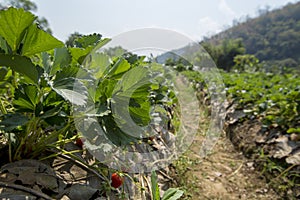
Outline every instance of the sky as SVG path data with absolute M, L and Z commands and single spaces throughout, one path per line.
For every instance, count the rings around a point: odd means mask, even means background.
M 148 1 L 142 0 L 46 0 L 32 0 L 37 4 L 38 8 L 37 15 L 45 17 L 49 23 L 54 35 L 60 40 L 65 41 L 71 33 L 78 32 L 84 34 L 99 33 L 105 37 L 113 37 L 126 31 L 143 28 L 161 28 L 176 31 L 196 41 L 200 41 L 203 36 L 212 35 L 232 25 L 233 20 L 239 20 L 248 16 L 253 17 L 257 15 L 257 11 L 268 6 L 272 9 L 283 6 L 290 2 L 297 2 L 300 0 L 253 0 L 249 1 L 241 0 L 155 0 Z

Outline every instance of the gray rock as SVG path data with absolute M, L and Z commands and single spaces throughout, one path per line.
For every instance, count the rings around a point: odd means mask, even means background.
M 15 194 L 2 193 L 1 195 L 0 193 L 0 199 L 5 200 L 36 200 L 37 198 L 33 196 L 28 195 L 24 195 L 20 194 L 19 195 Z
M 67 195 L 70 199 L 75 200 L 91 199 L 91 198 L 98 190 L 93 188 L 86 185 L 74 184 L 68 190 Z

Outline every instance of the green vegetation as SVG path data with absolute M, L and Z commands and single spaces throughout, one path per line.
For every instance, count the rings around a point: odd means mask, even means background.
M 93 53 L 94 59 L 100 60 L 110 66 L 106 69 L 97 69 L 98 63 L 83 63 L 84 59 L 96 46 L 99 48 L 107 43 L 110 39 L 102 39 L 100 34 L 76 37 L 73 47 L 64 47 L 63 43 L 38 28 L 34 22 L 35 18 L 32 14 L 21 9 L 10 8 L 1 13 L 0 27 L 1 45 L 1 73 L 3 87 L 2 92 L 2 114 L 1 127 L 3 131 L 10 132 L 11 144 L 11 156 L 9 160 L 18 160 L 24 157 L 29 157 L 35 149 L 28 150 L 35 142 L 35 147 L 41 146 L 45 147 L 44 143 L 39 146 L 40 137 L 53 136 L 50 132 L 44 132 L 46 128 L 52 131 L 66 130 L 62 127 L 71 127 L 74 132 L 71 104 L 80 106 L 84 105 L 88 97 L 92 97 L 93 104 L 98 106 L 97 114 L 100 124 L 105 128 L 107 137 L 116 145 L 128 144 L 139 140 L 139 137 L 135 138 L 125 133 L 115 124 L 112 114 L 112 108 L 115 103 L 122 103 L 126 99 L 112 99 L 117 91 L 122 97 L 131 94 L 129 109 L 131 117 L 140 125 L 147 125 L 150 119 L 148 115 L 152 103 L 163 105 L 167 102 L 170 106 L 175 100 L 169 88 L 160 86 L 169 84 L 157 75 L 161 72 L 161 67 L 156 67 L 156 71 L 149 70 L 143 57 L 136 56 L 129 53 L 119 57 L 110 57 L 102 53 Z M 81 88 L 83 93 L 79 94 L 73 87 L 75 83 Z M 97 85 L 90 84 L 85 81 L 88 77 L 95 81 Z M 128 80 L 117 85 L 120 79 Z M 13 24 L 19 24 L 13 29 L 9 29 Z M 88 70 L 95 70 L 92 76 Z M 93 88 L 97 91 L 91 91 L 86 88 Z M 133 85 L 139 85 L 138 89 Z M 153 99 L 151 104 L 149 98 Z
M 227 100 L 230 105 L 234 105 L 234 110 L 244 113 L 234 120 L 235 126 L 241 125 L 245 122 L 260 122 L 261 125 L 259 135 L 252 136 L 256 138 L 264 138 L 263 142 L 259 143 L 243 140 L 239 142 L 248 142 L 252 145 L 256 146 L 254 150 L 248 151 L 248 146 L 243 146 L 243 150 L 245 155 L 255 159 L 257 163 L 257 167 L 267 179 L 270 185 L 281 195 L 290 197 L 296 195 L 300 185 L 299 172 L 296 167 L 300 161 L 286 159 L 290 155 L 286 155 L 278 158 L 275 152 L 282 150 L 284 152 L 286 149 L 281 145 L 286 143 L 276 143 L 276 138 L 287 138 L 287 144 L 288 148 L 295 149 L 299 148 L 300 122 L 300 74 L 295 73 L 277 74 L 251 70 L 247 72 L 247 67 L 252 68 L 246 64 L 244 67 L 246 70 L 241 72 L 221 72 L 226 89 Z M 183 73 L 189 77 L 196 84 L 205 85 L 203 78 L 203 74 L 193 71 L 184 71 Z M 206 94 L 206 88 L 198 92 Z M 236 144 L 238 149 L 244 144 Z M 253 134 L 245 132 L 245 136 Z M 179 171 L 183 166 L 177 166 Z M 273 144 L 277 146 L 274 150 Z M 297 152 L 297 150 L 292 150 L 291 152 Z M 234 133 L 240 137 L 239 133 Z
M 300 44 L 298 39 L 295 39 L 296 34 L 299 39 L 300 33 L 298 29 L 300 4 L 289 5 L 279 10 L 265 12 L 257 18 L 248 20 L 233 27 L 211 38 L 206 39 L 200 43 L 212 57 L 220 71 L 226 88 L 227 101 L 236 110 L 241 114 L 236 119 L 235 126 L 241 126 L 246 123 L 258 123 L 261 125 L 259 135 L 256 136 L 250 135 L 254 133 L 244 133 L 255 137 L 252 144 L 256 149 L 249 152 L 245 146 L 245 155 L 250 156 L 255 159 L 257 163 L 257 167 L 279 194 L 286 197 L 296 196 L 300 186 L 299 171 L 296 166 L 300 165 L 298 160 L 294 160 L 297 156 L 297 148 L 299 148 L 300 122 L 300 97 L 299 48 Z M 195 85 L 205 85 L 203 78 L 205 74 L 189 70 L 185 67 L 182 67 L 182 61 L 173 55 L 170 56 L 166 55 L 159 57 L 165 59 L 175 69 L 180 69 Z M 202 51 L 195 52 L 190 46 L 176 51 L 184 51 L 183 55 L 190 56 L 197 60 Z M 200 86 L 199 97 L 206 96 L 208 92 Z M 256 143 L 255 139 L 264 137 L 260 143 Z M 233 133 L 239 135 L 231 137 L 248 137 L 237 133 Z M 238 148 L 245 144 L 237 144 Z M 242 142 L 251 143 L 251 141 L 239 141 Z M 290 152 L 285 148 L 291 148 Z M 296 155 L 291 159 L 288 157 Z
M 299 91 L 300 79 L 298 74 L 287 74 L 281 75 L 261 73 L 257 73 L 237 73 L 223 74 L 224 82 L 227 87 L 227 94 L 228 100 L 238 102 L 239 106 L 238 108 L 244 110 L 247 114 L 248 118 L 260 118 L 263 122 L 264 126 L 269 127 L 271 126 L 279 128 L 282 134 L 286 134 L 294 132 L 300 128 L 299 120 L 300 106 L 299 108 L 300 98 L 300 89 Z
M 123 131 L 130 128 L 125 122 L 117 124 L 116 119 L 123 119 L 122 113 L 129 113 L 134 122 L 143 127 L 151 121 L 149 114 L 154 104 L 158 106 L 156 112 L 166 117 L 169 108 L 178 102 L 172 85 L 164 76 L 171 76 L 159 64 L 146 61 L 145 57 L 132 54 L 119 47 L 102 52 L 93 51 L 95 47 L 100 48 L 110 41 L 99 34 L 83 35 L 74 32 L 65 44 L 43 30 L 48 28 L 39 26 L 37 17 L 21 8 L 12 8 L 5 9 L 1 6 L 0 15 L 0 125 L 1 141 L 4 145 L 1 150 L 5 152 L 1 164 L 28 158 L 39 158 L 42 154 L 49 157 L 61 154 L 73 154 L 63 149 L 67 143 L 75 142 L 82 147 L 83 143 L 78 142 L 79 135 L 75 125 L 75 118 L 80 114 L 91 114 L 103 128 L 105 136 L 110 142 L 119 147 L 132 147 L 137 144 L 153 142 L 150 136 L 142 138 Z M 220 69 L 226 89 L 227 101 L 243 112 L 243 117 L 238 119 L 237 123 L 256 120 L 262 123 L 261 131 L 268 134 L 275 130 L 282 136 L 293 138 L 292 142 L 299 143 L 300 127 L 300 82 L 298 66 L 300 48 L 299 4 L 290 5 L 279 11 L 267 12 L 258 18 L 249 20 L 221 34 L 223 40 L 218 40 L 219 35 L 203 42 L 203 46 L 211 55 Z M 285 194 L 289 189 L 300 186 L 299 175 L 293 170 L 296 164 L 287 163 L 284 159 L 277 159 L 259 146 L 255 152 L 258 156 L 262 173 L 269 177 L 271 173 L 270 183 L 277 182 L 276 187 Z M 203 77 L 205 73 L 201 74 L 193 70 L 193 66 L 183 59 L 173 59 L 161 56 L 166 64 L 189 78 L 196 85 L 202 85 L 197 91 L 199 98 L 204 97 L 209 98 Z M 180 175 L 184 175 L 191 162 L 188 157 L 183 156 L 175 164 Z M 115 181 L 109 191 L 122 186 L 126 176 L 136 183 L 127 173 L 112 171 L 121 177 L 114 175 Z M 151 191 L 152 199 L 161 199 L 156 175 L 153 171 L 151 178 Z M 178 199 L 183 195 L 183 191 L 173 188 L 166 191 L 162 199 Z M 35 10 L 36 6 L 28 1 L 20 1 L 20 7 L 28 7 L 27 10 Z M 76 109 L 86 106 L 88 102 L 95 106 L 95 110 L 86 110 L 76 113 Z M 185 54 L 201 60 L 201 52 L 189 52 L 187 47 Z M 108 67 L 98 69 L 98 63 L 93 62 L 93 58 Z M 106 167 L 106 177 L 104 185 L 110 185 Z M 56 154 L 47 155 L 46 150 L 55 150 Z M 95 121 L 89 117 L 86 122 L 91 124 Z M 92 143 L 92 139 L 88 138 L 85 142 Z M 112 109 L 121 108 L 117 112 Z M 87 167 L 94 168 L 85 163 Z M 78 90 L 74 90 L 74 84 Z M 125 107 L 129 102 L 129 108 Z M 182 179 L 183 184 L 187 181 Z
M 158 184 L 158 180 L 157 175 L 155 171 L 153 171 L 151 175 L 151 181 L 152 199 L 155 200 L 174 200 L 181 199 L 179 198 L 183 195 L 183 191 L 176 188 L 170 188 L 166 191 L 162 197 L 160 197 L 160 190 Z
M 160 65 L 144 61 L 145 57 L 127 53 L 117 56 L 112 55 L 119 52 L 120 48 L 112 49 L 106 53 L 96 52 L 95 47 L 100 48 L 110 41 L 99 34 L 84 35 L 74 34 L 66 45 L 38 27 L 35 15 L 21 8 L 11 7 L 0 12 L 0 96 L 0 131 L 3 144 L 1 162 L 3 164 L 29 158 L 44 159 L 62 154 L 66 154 L 91 169 L 96 168 L 81 161 L 72 154 L 79 151 L 68 152 L 65 148 L 66 143 L 76 143 L 80 148 L 84 143 L 78 139 L 82 133 L 80 129 L 75 127 L 75 120 L 81 120 L 80 114 L 90 114 L 96 117 L 109 141 L 118 147 L 127 148 L 144 142 L 148 145 L 152 143 L 146 135 L 130 135 L 124 131 L 128 125 L 122 121 L 122 113 L 127 113 L 125 109 L 129 109 L 130 116 L 136 124 L 143 126 L 148 125 L 151 120 L 149 114 L 153 105 L 157 105 L 154 113 L 159 113 L 163 116 L 167 115 L 166 107 L 175 104 L 177 100 L 170 84 L 162 75 L 168 75 Z M 169 199 L 181 196 L 182 192 L 176 189 L 170 189 L 162 199 Z M 95 109 L 79 112 L 75 109 L 90 109 L 87 104 L 91 102 Z M 103 168 L 107 176 L 107 170 L 116 171 L 102 166 L 96 169 L 102 174 Z M 92 118 L 87 117 L 86 122 L 94 122 Z M 91 142 L 91 138 L 86 138 L 85 143 Z M 116 111 L 113 116 L 113 108 L 121 109 Z M 120 124 L 116 123 L 116 118 L 120 120 Z M 99 61 L 104 66 L 99 68 Z M 90 130 L 88 134 L 94 134 Z M 113 188 L 105 188 L 109 191 Z M 109 182 L 107 177 L 104 181 Z M 156 195 L 155 199 L 161 198 Z M 123 184 L 118 183 L 118 187 Z M 111 185 L 116 188 L 116 184 Z
M 218 67 L 227 71 L 230 71 L 232 67 L 234 64 L 234 58 L 238 55 L 244 54 L 245 53 L 245 49 L 241 39 L 226 39 L 225 41 L 224 39 L 220 45 L 213 45 L 209 43 L 204 43 L 202 44 L 204 48 L 210 55 L 214 60 L 216 64 Z
M 280 9 L 272 11 L 266 10 L 260 12 L 260 16 L 256 18 L 247 18 L 246 21 L 237 23 L 232 27 L 223 32 L 205 40 L 204 43 L 208 43 L 214 45 L 222 44 L 226 40 L 240 39 L 246 48 L 246 53 L 255 55 L 260 60 L 267 61 L 271 64 L 269 68 L 282 67 L 297 67 L 300 63 L 300 11 L 300 2 L 294 4 L 290 4 Z
M 33 2 L 29 0 L 2 0 L 4 1 L 0 2 L 0 10 L 2 10 L 9 7 L 22 8 L 26 11 L 35 12 L 37 11 L 37 5 Z M 46 18 L 42 17 L 38 17 L 37 16 L 36 21 L 39 27 L 40 28 L 45 31 L 51 34 L 52 32 L 51 27 L 50 29 L 49 24 Z

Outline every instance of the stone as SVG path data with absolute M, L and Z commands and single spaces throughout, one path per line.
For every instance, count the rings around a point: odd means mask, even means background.
M 67 195 L 70 199 L 75 200 L 91 199 L 92 197 L 98 190 L 93 188 L 86 185 L 77 184 L 73 184 L 69 189 L 67 193 Z
M 296 165 L 300 165 L 300 149 L 298 152 L 294 152 L 291 156 L 290 154 L 286 159 L 286 162 L 290 164 Z
M 57 177 L 51 175 L 43 174 L 37 174 L 36 178 L 37 184 L 47 189 L 52 190 L 52 191 L 57 193 L 58 191 L 58 186 Z

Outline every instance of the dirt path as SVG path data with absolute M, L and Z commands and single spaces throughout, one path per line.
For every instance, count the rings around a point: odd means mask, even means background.
M 240 153 L 235 150 L 232 144 L 225 136 L 221 136 L 212 152 L 204 159 L 200 158 L 198 154 L 203 137 L 199 136 L 198 135 L 190 149 L 183 158 L 185 161 L 182 160 L 177 162 L 184 162 L 189 163 L 186 171 L 181 173 L 182 179 L 179 178 L 176 180 L 188 190 L 185 199 L 222 199 L 226 200 L 231 199 L 280 199 L 273 190 L 269 188 L 262 176 L 260 176 L 259 172 L 254 169 L 252 161 L 247 159 Z M 178 172 L 180 175 L 180 168 Z

